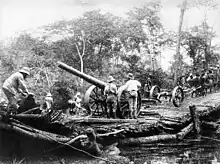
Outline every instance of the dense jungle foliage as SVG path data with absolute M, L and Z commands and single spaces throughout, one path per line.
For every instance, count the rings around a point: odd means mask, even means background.
M 36 36 L 31 32 L 26 31 L 11 39 L 9 43 L 0 45 L 0 56 L 1 66 L 0 70 L 1 76 L 1 83 L 13 72 L 24 66 L 29 66 L 31 69 L 31 75 L 27 82 L 29 88 L 39 99 L 49 91 L 64 97 L 75 94 L 77 90 L 84 94 L 90 84 L 64 71 L 57 67 L 57 61 L 61 61 L 85 73 L 104 81 L 106 81 L 109 75 L 114 76 L 119 86 L 125 83 L 126 76 L 130 72 L 134 73 L 135 77 L 144 85 L 150 74 L 154 83 L 163 88 L 173 88 L 173 81 L 174 63 L 169 72 L 165 72 L 161 69 L 157 60 L 164 48 L 169 47 L 175 47 L 177 35 L 175 32 L 170 32 L 164 31 L 159 15 L 161 8 L 161 3 L 155 0 L 140 8 L 135 8 L 129 11 L 126 18 L 118 17 L 108 13 L 103 13 L 99 10 L 95 10 L 86 12 L 80 17 L 76 19 L 59 21 L 39 28 Z M 215 34 L 206 22 L 202 22 L 202 24 L 183 32 L 181 39 L 181 47 L 186 50 L 183 52 L 192 59 L 193 63 L 191 66 L 183 62 L 181 68 L 184 74 L 189 67 L 199 67 L 203 58 L 206 64 L 217 63 L 219 56 L 215 51 L 217 47 L 210 44 L 210 39 L 214 38 Z

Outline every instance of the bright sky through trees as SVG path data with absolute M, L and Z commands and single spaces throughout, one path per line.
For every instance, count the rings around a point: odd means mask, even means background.
M 1 40 L 13 36 L 17 33 L 24 30 L 31 29 L 59 20 L 65 19 L 69 19 L 77 17 L 81 15 L 85 11 L 96 9 L 100 9 L 104 12 L 109 12 L 119 16 L 124 16 L 126 12 L 136 6 L 140 6 L 145 4 L 147 0 L 104 0 L 40 0 L 0 0 L 0 36 Z M 169 30 L 177 31 L 179 20 L 180 10 L 177 6 L 182 2 L 178 0 L 161 0 L 162 4 L 161 15 L 161 19 L 166 31 Z M 195 25 L 199 25 L 204 18 L 205 9 L 201 8 L 193 8 L 186 11 L 183 24 L 183 31 Z M 220 10 L 214 10 L 208 12 L 207 16 L 207 20 L 210 26 L 214 26 L 213 27 L 217 34 L 217 38 L 212 42 L 215 43 L 220 44 L 220 21 L 216 18 L 220 18 Z M 168 62 L 171 59 L 173 54 L 170 54 L 163 58 L 161 63 L 167 63 L 163 66 L 166 70 Z M 173 53 L 166 50 L 164 53 L 166 54 Z

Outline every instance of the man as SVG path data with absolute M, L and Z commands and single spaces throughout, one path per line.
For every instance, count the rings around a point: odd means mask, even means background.
M 28 89 L 27 88 L 25 84 L 26 77 L 30 75 L 30 69 L 28 67 L 24 67 L 17 72 L 12 74 L 9 78 L 4 81 L 2 89 L 7 98 L 9 102 L 8 109 L 10 110 L 17 111 L 17 110 L 19 106 L 16 98 L 17 94 L 22 94 L 22 96 L 26 96 L 29 95 Z
M 84 110 L 83 109 L 81 106 L 81 102 L 82 100 L 80 92 L 77 92 L 76 94 L 72 99 L 68 100 L 68 108 L 66 112 L 66 114 L 71 115 L 78 115 L 80 114 L 80 110 Z
M 137 103 L 138 91 L 141 86 L 141 83 L 139 81 L 135 80 L 134 81 L 134 77 L 132 73 L 129 73 L 128 75 L 128 79 L 130 79 L 126 82 L 125 87 L 128 93 L 129 110 L 129 117 L 132 118 L 137 118 Z
M 40 110 L 41 108 L 41 112 L 43 115 L 48 113 L 52 110 L 53 100 L 53 99 L 52 95 L 49 91 L 44 99 L 44 102 L 42 104 Z
M 117 101 L 117 87 L 115 83 L 114 84 L 115 80 L 112 76 L 110 76 L 108 82 L 108 86 L 107 84 L 104 90 L 104 95 L 106 95 L 106 99 L 107 111 L 107 116 L 108 118 L 113 117 L 111 118 L 116 118 Z

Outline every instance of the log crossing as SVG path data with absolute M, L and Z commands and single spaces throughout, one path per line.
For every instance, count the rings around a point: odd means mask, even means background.
M 162 106 L 156 105 L 149 107 L 142 106 L 140 115 L 138 119 L 111 119 L 96 117 L 86 117 L 88 118 L 68 116 L 62 113 L 58 119 L 51 121 L 39 115 L 31 114 L 23 114 L 9 116 L 7 121 L 3 114 L 2 115 L 0 127 L 2 129 L 13 131 L 33 138 L 52 142 L 61 143 L 65 145 L 69 144 L 73 146 L 84 145 L 84 141 L 87 137 L 86 129 L 93 129 L 98 143 L 102 145 L 107 145 L 115 143 L 116 141 L 121 145 L 139 145 L 153 144 L 182 141 L 190 135 L 194 135 L 196 136 L 201 133 L 202 130 L 206 128 L 211 129 L 218 132 L 220 123 L 219 119 L 220 107 L 220 93 L 213 93 L 213 94 L 186 102 L 186 104 L 179 108 L 174 107 L 167 105 Z M 36 123 L 30 123 L 30 121 L 39 121 Z M 51 126 L 49 130 L 45 128 Z

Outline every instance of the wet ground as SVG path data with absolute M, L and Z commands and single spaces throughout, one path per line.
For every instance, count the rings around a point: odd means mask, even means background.
M 175 143 L 157 144 L 147 144 L 143 146 L 121 148 L 122 155 L 128 157 L 136 164 L 220 164 L 220 134 L 213 131 L 207 131 L 202 134 L 201 139 L 193 138 L 187 138 L 182 142 Z M 205 97 L 201 97 L 193 98 L 187 97 L 181 107 L 177 108 L 173 106 L 169 101 L 165 101 L 161 104 L 147 108 L 149 111 L 156 112 L 163 116 L 182 115 L 190 112 L 188 106 L 192 104 L 203 106 L 216 104 L 220 104 L 220 92 L 215 93 L 209 94 Z
M 213 138 L 211 139 L 206 139 L 202 138 L 200 142 L 194 139 L 188 139 L 181 143 L 170 143 L 162 144 L 146 145 L 134 147 L 130 147 L 120 148 L 121 152 L 120 155 L 128 158 L 136 164 L 220 164 L 220 136 L 214 135 L 208 137 Z M 101 160 L 99 159 L 93 159 L 81 154 L 77 154 L 73 153 L 69 150 L 64 156 L 64 152 L 60 152 L 60 154 L 49 154 L 45 153 L 44 155 L 35 156 L 28 156 L 8 158 L 4 157 L 5 158 L 0 158 L 2 163 L 11 164 L 16 164 L 20 163 L 27 164 L 70 164 L 99 164 Z M 212 140 L 214 137 L 216 141 Z

